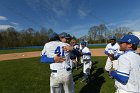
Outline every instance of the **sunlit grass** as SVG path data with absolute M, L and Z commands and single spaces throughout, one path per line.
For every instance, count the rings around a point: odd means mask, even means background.
M 36 58 L 20 59 L 8 61 L 0 61 L 0 93 L 49 93 L 50 87 L 49 80 L 50 76 L 50 72 L 49 65 L 47 64 L 40 63 L 40 58 Z M 92 80 L 91 81 L 88 85 L 84 85 L 86 84 L 80 82 L 83 78 L 83 74 L 81 68 L 77 69 L 79 70 L 74 69 L 73 73 L 73 77 L 74 77 L 76 93 L 114 93 L 114 80 L 110 79 L 108 76 L 108 75 L 104 70 L 105 60 L 106 62 L 106 57 L 93 57 L 94 60 L 93 65 L 91 72 L 92 72 L 91 77 Z
M 4 50 L 0 50 L 0 54 L 4 54 L 13 53 L 18 53 L 27 52 L 40 51 L 43 49 L 41 48 L 24 48 L 20 49 L 12 49 Z

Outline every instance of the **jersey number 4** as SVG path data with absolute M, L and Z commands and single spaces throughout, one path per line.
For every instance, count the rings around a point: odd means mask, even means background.
M 55 54 L 58 54 L 60 56 L 64 56 L 64 49 L 63 51 L 62 47 L 58 46 L 55 50 Z

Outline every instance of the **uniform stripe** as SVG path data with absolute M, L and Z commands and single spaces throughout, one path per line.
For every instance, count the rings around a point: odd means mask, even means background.
M 121 74 L 129 76 L 129 74 L 122 72 L 116 70 L 116 72 Z
M 83 53 L 83 55 L 91 55 L 91 53 L 89 52 L 87 53 Z
M 111 74 L 111 76 L 115 78 L 116 80 L 124 85 L 126 85 L 128 81 L 129 77 L 127 73 L 127 77 L 125 72 L 125 75 L 124 72 L 122 76 L 122 73 L 119 73 L 118 75 L 117 71 L 112 71 Z
M 104 52 L 107 56 L 109 54 L 108 51 L 105 50 Z
M 40 61 L 40 62 L 45 63 L 50 63 L 48 64 L 53 63 L 54 63 L 54 58 L 49 58 L 45 55 L 42 55 Z

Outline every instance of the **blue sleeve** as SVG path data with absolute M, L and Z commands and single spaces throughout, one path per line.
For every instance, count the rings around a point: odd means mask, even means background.
M 46 63 L 50 64 L 55 62 L 54 59 L 55 58 L 50 58 L 45 55 L 42 55 L 40 60 L 42 63 Z
M 117 55 L 114 55 L 114 58 L 117 59 L 123 54 L 118 53 Z
M 108 51 L 105 50 L 104 52 L 107 56 L 109 54 Z
M 129 74 L 128 74 L 121 72 L 114 70 L 116 71 L 111 71 L 111 73 L 110 73 L 112 77 L 114 77 L 116 80 L 124 85 L 126 85 L 128 81 L 129 77 Z
M 87 53 L 83 53 L 83 55 L 91 55 L 91 53 L 89 52 Z

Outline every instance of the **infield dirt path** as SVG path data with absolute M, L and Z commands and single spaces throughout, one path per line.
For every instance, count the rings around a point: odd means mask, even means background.
M 39 57 L 41 52 L 42 51 L 36 51 L 34 52 L 30 52 L 16 53 L 4 54 L 0 54 L 0 61 L 7 60 L 11 60 L 15 59 L 26 58 Z M 100 48 L 98 49 L 90 49 L 91 51 L 92 56 L 106 56 L 104 53 L 104 48 Z M 137 52 L 139 52 L 140 54 L 140 48 L 138 48 Z

